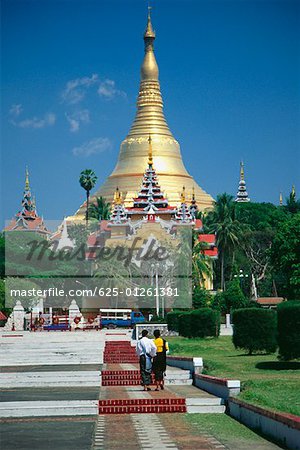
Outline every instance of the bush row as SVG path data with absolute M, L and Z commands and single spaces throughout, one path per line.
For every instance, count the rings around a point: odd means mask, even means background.
M 279 356 L 281 359 L 288 360 L 300 357 L 300 302 L 288 301 L 278 306 L 277 313 L 272 310 L 247 308 L 234 311 L 232 316 L 233 326 L 233 343 L 236 348 L 245 349 L 251 354 L 255 351 L 265 351 L 271 353 L 275 352 L 278 345 L 279 349 Z
M 218 311 L 207 308 L 201 308 L 186 312 L 178 311 L 174 311 L 167 314 L 167 321 L 169 330 L 178 331 L 181 336 L 188 337 L 204 337 L 211 336 L 215 337 L 219 336 L 220 328 L 220 314 Z
M 234 310 L 232 315 L 233 329 L 233 343 L 236 348 L 244 349 L 251 354 L 258 351 L 275 352 L 279 346 L 279 358 L 286 360 L 300 358 L 300 301 L 287 301 L 278 306 L 277 311 L 260 308 L 247 308 Z M 202 308 L 187 312 L 179 311 L 174 311 L 167 314 L 167 321 L 169 330 L 178 331 L 181 336 L 188 337 L 204 337 L 211 336 L 215 337 L 219 336 L 220 326 L 220 315 L 218 311 L 208 308 Z

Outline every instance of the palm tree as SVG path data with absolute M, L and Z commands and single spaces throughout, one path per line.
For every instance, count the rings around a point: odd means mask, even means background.
M 206 278 L 210 278 L 212 275 L 212 270 L 210 260 L 210 258 L 205 255 L 205 251 L 208 247 L 207 243 L 198 241 L 198 237 L 196 236 L 193 246 L 192 257 L 192 268 L 194 281 L 196 286 L 203 286 L 204 282 Z
M 89 217 L 95 219 L 99 221 L 101 220 L 105 220 L 109 219 L 110 216 L 111 206 L 109 202 L 108 204 L 102 196 L 101 197 L 97 197 L 95 203 L 92 203 L 89 208 Z
M 218 195 L 213 210 L 207 216 L 205 220 L 205 224 L 209 232 L 212 232 L 216 234 L 216 242 L 221 259 L 221 289 L 225 290 L 225 279 L 224 275 L 225 263 L 225 258 L 233 254 L 235 249 L 240 242 L 241 230 L 241 224 L 236 219 L 236 204 L 232 195 L 225 194 Z
M 87 170 L 82 171 L 80 175 L 79 182 L 81 186 L 86 192 L 87 201 L 86 206 L 86 225 L 88 225 L 89 204 L 90 191 L 93 189 L 97 180 L 97 176 L 95 175 L 94 171 L 90 169 L 85 169 Z

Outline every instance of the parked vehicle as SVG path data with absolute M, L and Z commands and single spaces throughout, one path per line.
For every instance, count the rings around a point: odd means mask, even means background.
M 101 327 L 113 328 L 120 327 L 133 327 L 135 324 L 145 322 L 145 319 L 142 313 L 138 311 L 133 311 L 130 309 L 100 309 L 100 315 Z

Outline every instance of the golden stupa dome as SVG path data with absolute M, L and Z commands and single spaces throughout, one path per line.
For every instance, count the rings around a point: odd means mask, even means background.
M 113 171 L 93 197 L 103 197 L 112 204 L 117 185 L 123 194 L 125 207 L 132 205 L 132 199 L 139 190 L 144 172 L 147 166 L 149 139 L 150 134 L 152 141 L 153 163 L 157 174 L 159 183 L 171 206 L 176 206 L 180 204 L 182 187 L 185 186 L 187 200 L 191 200 L 193 189 L 199 210 L 204 210 L 212 207 L 213 201 L 212 197 L 201 188 L 187 171 L 183 163 L 179 144 L 173 136 L 166 121 L 163 110 L 163 103 L 159 81 L 159 71 L 154 52 L 155 33 L 152 27 L 151 18 L 149 9 L 147 25 L 144 35 L 145 53 L 141 68 L 141 77 L 139 93 L 137 101 L 137 111 L 134 121 L 128 134 L 121 144 L 117 163 Z M 83 206 L 77 211 L 76 216 L 85 214 Z

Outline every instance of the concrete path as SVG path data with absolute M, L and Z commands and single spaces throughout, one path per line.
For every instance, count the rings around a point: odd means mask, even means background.
M 103 449 L 107 450 L 164 449 L 200 450 L 223 449 L 225 443 L 228 450 L 274 450 L 280 448 L 255 435 L 240 447 L 214 436 L 212 431 L 187 422 L 187 416 L 201 417 L 201 414 L 145 414 L 97 415 L 97 406 L 99 398 L 145 398 L 183 397 L 201 402 L 203 398 L 214 401 L 214 397 L 189 385 L 176 386 L 170 385 L 162 392 L 142 392 L 140 386 L 109 387 L 100 389 L 100 372 L 103 365 L 103 352 L 105 340 L 117 341 L 122 340 L 130 341 L 131 331 L 119 330 L 107 331 L 29 333 L 0 333 L 1 394 L 2 409 L 14 407 L 20 416 L 26 407 L 32 408 L 32 415 L 40 414 L 39 407 L 43 409 L 45 417 L 11 417 L 1 419 L 1 448 L 8 450 L 25 450 L 29 449 L 46 450 L 74 450 Z M 136 366 L 128 363 L 118 364 L 117 370 L 134 370 Z M 93 408 L 90 417 L 76 416 L 72 415 L 87 412 L 88 408 Z M 49 417 L 52 413 L 63 415 L 65 417 Z M 223 420 L 224 414 L 216 414 Z M 233 421 L 238 428 L 243 426 Z

